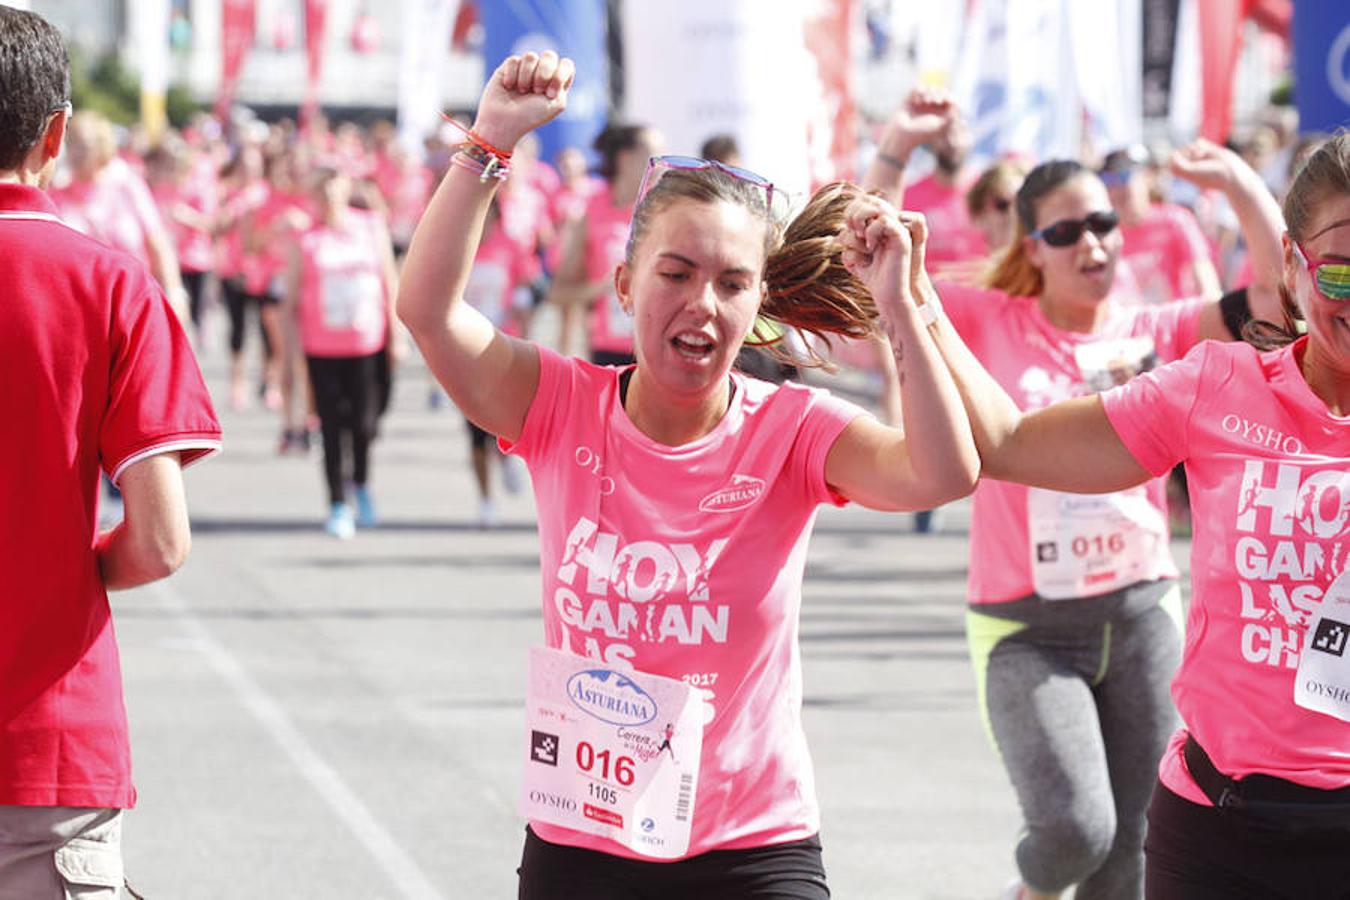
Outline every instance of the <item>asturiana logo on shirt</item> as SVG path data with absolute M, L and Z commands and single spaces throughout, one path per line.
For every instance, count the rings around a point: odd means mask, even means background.
M 609 669 L 589 669 L 576 673 L 567 680 L 567 695 L 578 708 L 595 718 L 610 724 L 621 726 L 637 726 L 652 721 L 658 714 L 657 705 L 652 697 L 628 676 Z
M 730 484 L 704 497 L 699 504 L 699 510 L 706 512 L 729 512 L 741 510 L 753 504 L 763 495 L 766 486 L 764 480 L 753 476 L 734 474 Z

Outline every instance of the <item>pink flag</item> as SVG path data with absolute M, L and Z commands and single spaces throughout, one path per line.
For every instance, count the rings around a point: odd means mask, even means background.
M 255 17 L 255 0 L 224 0 L 222 11 L 222 74 L 219 94 L 215 109 L 216 118 L 223 122 L 227 119 L 229 109 L 233 102 L 235 91 L 244 60 L 254 39 Z
M 330 0 L 305 0 L 305 34 L 307 57 L 307 80 L 304 100 L 300 112 L 300 126 L 302 130 L 307 130 L 318 110 L 319 104 L 319 87 L 323 69 L 327 14 Z

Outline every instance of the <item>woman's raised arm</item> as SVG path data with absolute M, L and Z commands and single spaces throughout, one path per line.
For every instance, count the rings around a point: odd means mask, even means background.
M 534 345 L 507 337 L 462 299 L 481 237 L 486 213 L 497 184 L 490 171 L 480 175 L 469 165 L 452 164 L 413 235 L 401 279 L 397 305 L 398 315 L 410 331 L 434 375 L 466 416 L 481 428 L 511 440 L 518 438 L 538 385 L 540 359 Z M 509 57 L 495 70 L 484 89 L 471 139 L 491 158 L 499 152 L 508 154 L 523 135 L 556 117 L 564 109 L 575 71 L 571 61 L 550 51 Z

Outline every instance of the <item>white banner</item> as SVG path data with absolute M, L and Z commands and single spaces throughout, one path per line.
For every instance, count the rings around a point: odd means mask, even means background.
M 402 30 L 399 54 L 399 67 L 397 123 L 400 144 L 417 158 L 421 158 L 424 152 L 423 138 L 436 130 L 440 122 L 441 105 L 446 86 L 451 31 L 461 0 L 401 0 Z
M 1075 56 L 1075 72 L 1083 106 L 1087 113 L 1088 131 L 1084 138 L 1101 155 L 1142 140 L 1142 0 L 1098 0 L 1091 4 L 1069 3 L 1071 41 Z
M 739 141 L 744 165 L 789 191 L 798 204 L 804 201 L 810 181 L 808 165 L 808 120 L 821 118 L 813 110 L 824 100 L 815 62 L 805 48 L 803 23 L 808 0 L 780 0 L 766 16 L 766 4 L 753 0 L 681 0 L 677 2 L 637 2 L 624 5 L 625 90 L 626 120 L 655 127 L 666 137 L 668 153 L 696 155 L 702 142 L 714 134 L 729 133 Z
M 1089 140 L 1100 150 L 1108 150 L 1139 139 L 1141 131 L 1140 88 L 1140 0 L 1097 0 L 1090 5 L 1069 0 L 977 0 L 965 31 L 952 89 L 972 123 L 977 158 L 988 159 L 1007 153 L 1025 154 L 1035 161 L 1080 157 L 1084 138 L 1084 111 L 1090 125 Z

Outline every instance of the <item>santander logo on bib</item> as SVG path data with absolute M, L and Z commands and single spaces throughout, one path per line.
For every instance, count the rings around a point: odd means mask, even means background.
M 730 484 L 704 497 L 699 504 L 699 510 L 706 512 L 731 512 L 741 510 L 753 504 L 763 495 L 766 487 L 764 480 L 753 476 L 734 474 Z

